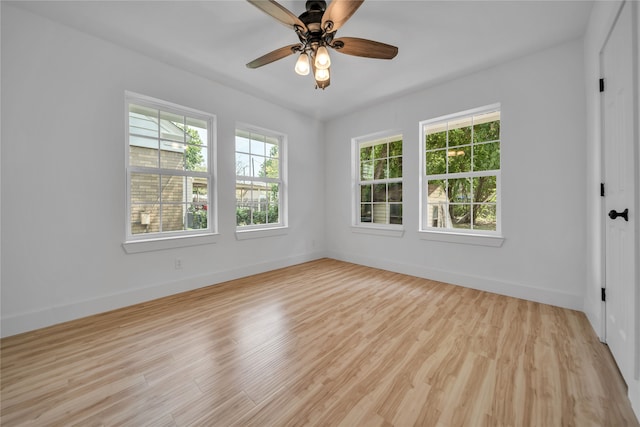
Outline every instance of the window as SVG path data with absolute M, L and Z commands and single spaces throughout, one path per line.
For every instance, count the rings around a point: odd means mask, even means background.
M 500 105 L 494 105 L 422 122 L 420 128 L 422 145 L 421 152 L 423 171 L 421 191 L 422 207 L 422 231 L 435 231 L 474 234 L 499 235 L 500 231 Z
M 245 230 L 273 228 L 285 226 L 284 198 L 285 174 L 284 148 L 285 136 L 278 133 L 248 126 L 239 126 L 236 130 L 235 140 L 236 152 L 236 224 L 238 230 Z
M 201 236 L 215 232 L 212 204 L 213 157 L 214 125 L 215 119 L 212 115 L 137 94 L 127 93 L 127 151 L 126 162 L 127 184 L 127 241 L 162 239 L 169 237 Z
M 402 156 L 403 144 L 402 135 L 395 134 L 389 135 L 384 133 L 354 139 L 354 169 L 355 187 L 354 202 L 356 214 L 354 220 L 354 226 L 364 226 L 390 228 L 401 226 L 403 222 L 403 203 Z

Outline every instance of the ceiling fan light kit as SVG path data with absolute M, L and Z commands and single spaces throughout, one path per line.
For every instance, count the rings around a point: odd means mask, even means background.
M 398 47 L 370 40 L 351 37 L 335 39 L 336 32 L 353 14 L 365 0 L 332 0 L 328 7 L 325 0 L 307 0 L 306 5 L 306 11 L 297 17 L 287 9 L 274 0 L 246 0 L 250 3 L 296 32 L 300 43 L 279 48 L 248 63 L 247 68 L 257 68 L 278 60 L 295 53 L 300 53 L 294 69 L 298 75 L 308 75 L 312 69 L 317 88 L 324 89 L 330 85 L 330 71 L 331 61 L 327 47 L 348 55 L 380 59 L 392 59 L 397 55 Z

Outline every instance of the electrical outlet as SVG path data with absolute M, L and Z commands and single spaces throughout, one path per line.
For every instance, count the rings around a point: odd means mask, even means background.
M 182 268 L 182 260 L 180 258 L 176 258 L 174 262 L 174 266 L 176 270 L 181 270 Z

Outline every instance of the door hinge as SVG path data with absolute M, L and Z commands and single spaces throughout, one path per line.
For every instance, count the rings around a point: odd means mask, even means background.
M 600 78 L 599 81 L 599 90 L 600 92 L 604 92 L 604 78 Z
M 603 288 L 601 288 L 601 300 L 602 302 L 606 302 L 606 290 L 603 286 Z
M 600 195 L 601 197 L 605 197 L 605 187 L 604 183 L 600 183 Z

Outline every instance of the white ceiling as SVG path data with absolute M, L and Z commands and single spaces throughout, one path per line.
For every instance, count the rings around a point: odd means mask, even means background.
M 257 69 L 247 69 L 245 63 L 277 48 L 298 42 L 294 32 L 243 0 L 221 1 L 68 1 L 18 2 L 18 6 L 91 34 L 232 87 L 323 120 L 418 89 L 423 88 L 582 36 L 593 2 L 581 1 L 425 1 L 367 0 L 338 32 L 338 36 L 362 37 L 394 45 L 400 49 L 397 57 L 391 61 L 362 58 L 332 52 L 331 85 L 325 90 L 315 90 L 312 76 L 298 76 L 293 70 L 296 59 L 294 55 Z M 281 0 L 281 4 L 298 16 L 305 10 L 305 1 Z

